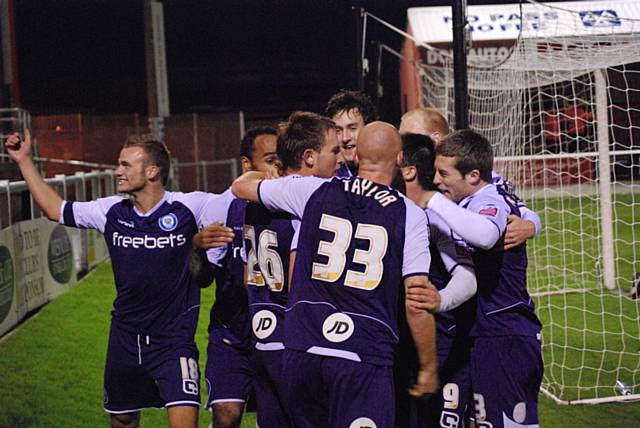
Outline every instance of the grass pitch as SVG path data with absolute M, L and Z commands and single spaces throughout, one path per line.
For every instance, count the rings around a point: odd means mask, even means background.
M 102 380 L 111 305 L 116 294 L 110 264 L 103 263 L 77 286 L 44 308 L 35 316 L 0 341 L 0 428 L 83 427 L 109 427 L 109 418 L 102 408 Z M 640 405 L 632 403 L 620 403 L 591 406 L 558 406 L 541 395 L 540 408 L 541 425 L 545 427 L 572 428 L 579 426 L 622 427 L 640 426 Z M 213 300 L 214 288 L 204 289 L 197 340 L 200 350 L 206 350 L 208 314 Z M 166 426 L 166 411 L 150 409 L 143 412 L 141 426 L 151 428 Z M 200 410 L 200 426 L 205 427 L 212 421 L 209 412 Z M 242 427 L 255 427 L 255 413 L 244 417 Z M 575 357 L 568 353 L 562 358 L 565 364 L 579 365 L 581 360 L 569 361 Z M 555 323 L 562 323 L 569 312 L 562 311 L 554 316 Z M 204 367 L 205 352 L 201 352 L 200 364 Z
M 544 230 L 540 235 L 528 243 L 529 263 L 528 286 L 530 293 L 541 293 L 534 298 L 537 313 L 543 323 L 543 355 L 545 363 L 544 387 L 562 400 L 588 399 L 615 395 L 614 385 L 619 378 L 631 387 L 636 395 L 640 393 L 640 300 L 632 300 L 623 295 L 629 289 L 635 272 L 640 271 L 640 233 L 637 194 L 614 195 L 613 204 L 615 265 L 617 290 L 609 291 L 604 285 L 602 269 L 602 249 L 599 201 L 588 197 L 533 200 L 532 208 L 541 214 Z M 547 294 L 561 291 L 566 292 L 561 294 Z

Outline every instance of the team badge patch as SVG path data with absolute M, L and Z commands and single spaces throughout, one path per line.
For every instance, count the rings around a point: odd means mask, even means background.
M 170 214 L 160 217 L 159 221 L 158 222 L 160 228 L 164 231 L 168 232 L 172 231 L 177 227 L 178 221 L 178 220 L 175 214 L 171 213 Z

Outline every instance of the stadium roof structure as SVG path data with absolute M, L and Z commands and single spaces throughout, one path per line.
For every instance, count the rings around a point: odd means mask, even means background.
M 534 3 L 467 6 L 467 16 L 473 41 L 512 40 L 521 37 L 543 38 L 548 34 L 554 37 L 602 34 L 626 34 L 637 32 L 638 25 L 632 26 L 632 22 L 640 19 L 640 0 L 611 0 L 607 1 L 576 1 L 545 3 L 550 9 L 539 17 L 539 10 Z M 408 9 L 408 22 L 416 45 L 448 43 L 452 42 L 452 15 L 450 6 L 438 6 L 436 7 L 420 7 Z M 520 24 L 523 28 L 520 33 Z

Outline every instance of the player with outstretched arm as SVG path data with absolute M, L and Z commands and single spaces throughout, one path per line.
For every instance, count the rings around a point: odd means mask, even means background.
M 193 252 L 192 239 L 199 228 L 224 218 L 231 197 L 198 192 L 184 193 L 165 191 L 170 165 L 170 156 L 164 144 L 144 136 L 133 138 L 126 142 L 120 152 L 116 171 L 117 191 L 130 197 L 113 196 L 86 202 L 65 201 L 41 177 L 30 155 L 31 139 L 28 131 L 23 142 L 15 132 L 7 139 L 5 146 L 12 159 L 17 163 L 33 197 L 50 219 L 70 227 L 93 228 L 103 233 L 109 250 L 117 292 L 113 307 L 104 377 L 104 409 L 111 414 L 111 427 L 138 427 L 141 409 L 148 407 L 166 407 L 170 428 L 196 428 L 200 401 L 200 385 L 197 348 L 194 339 L 200 304 L 200 280 L 196 279 L 190 269 Z

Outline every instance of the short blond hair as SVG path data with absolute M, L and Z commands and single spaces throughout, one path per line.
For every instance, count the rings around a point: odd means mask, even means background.
M 434 108 L 422 107 L 408 111 L 402 116 L 401 121 L 415 116 L 418 117 L 423 127 L 424 134 L 427 135 L 438 132 L 444 137 L 450 133 L 449 125 L 445 117 L 441 113 L 440 111 Z

